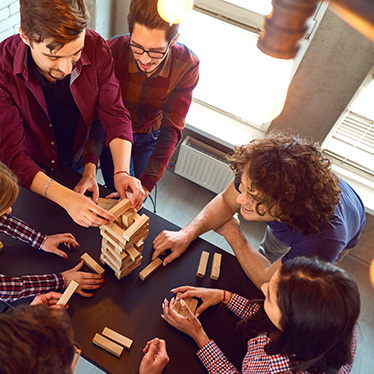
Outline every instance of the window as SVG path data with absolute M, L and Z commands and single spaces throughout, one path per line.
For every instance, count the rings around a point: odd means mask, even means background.
M 374 92 L 374 68 L 373 68 L 332 130 L 323 144 L 324 152 L 339 164 L 354 168 L 373 180 L 374 180 L 374 108 L 373 104 Z

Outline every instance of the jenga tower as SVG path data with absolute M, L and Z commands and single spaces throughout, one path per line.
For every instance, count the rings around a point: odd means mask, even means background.
M 140 265 L 143 257 L 141 254 L 144 246 L 144 241 L 148 234 L 149 230 L 149 217 L 144 214 L 140 215 L 130 208 L 131 206 L 130 200 L 126 199 L 120 201 L 112 199 L 99 199 L 99 205 L 105 209 L 111 208 L 108 211 L 116 217 L 116 221 L 100 227 L 100 233 L 102 236 L 102 243 L 100 260 L 113 269 L 118 279 L 131 273 L 134 269 Z

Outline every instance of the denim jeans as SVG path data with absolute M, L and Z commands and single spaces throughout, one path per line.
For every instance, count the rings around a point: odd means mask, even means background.
M 133 133 L 133 142 L 130 166 L 130 174 L 139 179 L 145 168 L 149 158 L 155 146 L 160 133 L 160 129 L 153 132 L 149 131 L 148 133 Z M 112 190 L 115 190 L 114 186 L 113 175 L 114 169 L 112 157 L 109 148 L 104 147 L 100 158 L 101 167 L 106 186 Z

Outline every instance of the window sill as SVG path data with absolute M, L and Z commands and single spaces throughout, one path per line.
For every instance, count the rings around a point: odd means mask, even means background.
M 265 133 L 263 130 L 236 120 L 196 102 L 192 101 L 186 120 L 186 128 L 227 147 L 233 149 L 235 145 L 245 144 L 255 138 L 263 137 Z

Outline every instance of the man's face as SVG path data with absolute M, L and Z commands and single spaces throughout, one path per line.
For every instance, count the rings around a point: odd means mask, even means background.
M 159 29 L 150 29 L 140 24 L 136 23 L 135 22 L 133 31 L 130 40 L 131 44 L 142 48 L 147 51 L 168 52 L 168 47 L 169 43 L 166 39 L 166 31 Z M 133 52 L 133 55 L 140 70 L 147 74 L 149 76 L 153 74 L 157 69 L 161 63 L 166 57 L 167 53 L 160 59 L 152 58 L 145 52 L 140 55 Z M 171 44 L 170 47 L 176 43 L 176 37 Z
M 63 46 L 60 50 L 51 52 L 47 46 L 52 41 L 47 39 L 40 43 L 35 43 L 37 42 L 30 43 L 28 38 L 20 30 L 20 34 L 23 41 L 30 46 L 32 57 L 38 69 L 38 71 L 50 81 L 53 82 L 57 80 L 62 80 L 71 73 L 75 65 L 81 57 L 81 53 L 84 47 L 85 31 L 84 31 L 73 41 Z
M 243 172 L 241 178 L 241 183 L 239 187 L 240 194 L 237 198 L 237 202 L 241 205 L 240 212 L 244 219 L 248 221 L 274 221 L 275 219 L 268 211 L 263 215 L 259 215 L 256 211 L 256 202 L 248 193 L 249 191 L 254 195 L 258 194 L 258 191 L 251 191 L 251 186 L 252 182 L 249 178 L 247 172 Z

